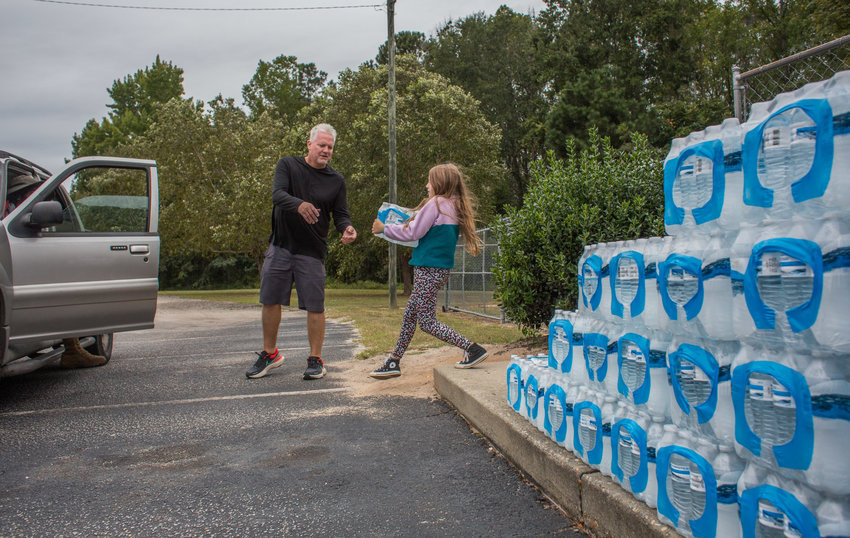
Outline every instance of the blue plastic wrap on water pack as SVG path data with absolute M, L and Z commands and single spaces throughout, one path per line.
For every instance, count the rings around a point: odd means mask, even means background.
M 678 157 L 667 161 L 664 166 L 663 186 L 665 199 L 664 225 L 681 225 L 684 221 L 686 209 L 675 206 L 673 199 L 673 186 L 682 166 L 688 158 L 695 155 L 707 158 L 712 161 L 712 195 L 703 207 L 693 209 L 692 214 L 697 225 L 716 219 L 720 216 L 723 207 L 725 184 L 725 162 L 722 142 L 718 140 L 709 140 L 687 148 L 680 153 Z
M 629 479 L 629 485 L 632 493 L 642 493 L 646 488 L 648 480 L 648 461 L 646 432 L 637 423 L 630 419 L 622 419 L 613 424 L 611 430 L 612 466 L 612 473 L 620 482 L 624 482 L 625 478 Z M 624 477 L 624 474 L 618 460 L 618 446 L 620 439 L 620 434 L 621 430 L 626 430 L 632 441 L 638 445 L 640 454 L 640 461 L 637 472 L 630 477 Z
M 608 264 L 609 270 L 609 281 L 611 293 L 611 313 L 616 316 L 622 318 L 624 317 L 624 306 L 617 297 L 616 289 L 618 277 L 618 273 L 617 269 L 621 260 L 626 258 L 634 260 L 638 269 L 638 285 L 636 294 L 629 306 L 629 317 L 633 318 L 638 316 L 644 311 L 645 303 L 645 273 L 644 258 L 641 253 L 634 251 L 628 251 L 615 255 Z
M 588 308 L 592 311 L 596 311 L 599 307 L 602 296 L 602 259 L 597 255 L 593 255 L 586 259 L 579 275 L 583 275 L 584 271 L 586 268 L 592 271 L 597 276 L 598 284 L 592 296 L 588 299 L 582 291 L 582 299 L 586 308 Z
M 647 402 L 649 398 L 651 386 L 651 382 L 649 372 L 649 368 L 658 367 L 658 365 L 653 365 L 649 339 L 634 333 L 625 333 L 618 341 L 617 351 L 618 361 L 618 371 L 622 372 L 624 357 L 624 347 L 627 342 L 633 342 L 639 349 L 646 361 L 646 367 L 644 379 L 641 385 L 633 391 L 631 395 L 632 399 L 635 404 L 643 404 Z M 619 393 L 629 399 L 629 389 L 623 379 L 622 375 L 619 375 L 617 386 Z M 667 366 L 663 362 L 661 366 Z
M 572 368 L 574 338 L 573 325 L 570 320 L 564 319 L 558 319 L 551 322 L 549 326 L 548 346 L 549 352 L 549 367 L 555 370 L 565 373 L 569 373 Z M 562 341 L 567 342 L 568 350 L 564 358 L 560 360 L 555 356 L 556 350 L 561 346 L 555 341 L 559 330 L 563 331 L 564 337 Z
M 538 380 L 532 373 L 526 381 L 523 393 L 525 397 L 526 417 L 533 421 L 537 418 L 539 410 L 539 403 L 540 397 Z M 529 402 L 529 395 L 534 394 L 534 402 Z
M 584 401 L 573 405 L 573 417 L 574 447 L 580 456 L 585 455 L 589 464 L 593 465 L 597 465 L 601 462 L 604 448 L 603 427 L 600 408 L 592 402 Z M 586 451 L 580 439 L 581 417 L 583 409 L 588 409 L 592 412 L 594 421 L 596 426 L 595 442 L 593 450 Z
M 815 516 L 797 499 L 791 494 L 781 489 L 771 485 L 767 484 L 743 491 L 740 495 L 740 504 L 743 538 L 755 538 L 756 525 L 759 513 L 759 499 L 768 500 L 775 508 L 782 511 L 789 520 L 792 526 L 800 533 L 799 535 L 807 538 L 820 536 Z
M 545 408 L 544 429 L 555 442 L 562 443 L 565 441 L 567 429 L 567 420 L 572 418 L 567 416 L 567 409 L 566 394 L 563 388 L 557 384 L 552 384 L 547 390 L 544 399 Z M 560 425 L 553 432 L 553 426 L 550 417 L 549 409 L 550 409 L 549 403 L 552 398 L 557 398 L 563 411 L 563 416 Z
M 717 483 L 713 470 L 709 462 L 696 452 L 686 447 L 675 445 L 660 448 L 657 452 L 656 476 L 658 481 L 658 512 L 666 517 L 677 526 L 679 518 L 679 512 L 673 505 L 669 497 L 666 486 L 666 479 L 671 456 L 677 454 L 689 460 L 695 464 L 702 475 L 705 487 L 705 504 L 702 516 L 694 520 L 689 520 L 691 531 L 695 537 L 714 537 L 716 533 L 717 521 L 717 502 L 722 500 L 718 498 Z
M 606 335 L 598 333 L 585 333 L 583 336 L 583 344 L 585 361 L 588 374 L 591 381 L 596 381 L 600 382 L 605 380 L 608 368 L 608 362 L 607 355 L 610 350 L 608 349 L 609 343 L 609 339 Z M 592 354 L 588 349 L 592 347 L 596 347 L 605 350 L 605 357 L 600 366 L 594 370 L 590 362 Z
M 521 378 L 521 367 L 517 364 L 513 364 L 508 367 L 506 375 L 507 379 L 507 393 L 508 403 L 515 411 L 520 412 L 523 398 L 523 386 Z
M 773 191 L 762 186 L 758 177 L 758 159 L 765 127 L 771 119 L 790 109 L 797 108 L 802 109 L 816 123 L 817 135 L 815 142 L 815 153 L 812 166 L 804 176 L 796 180 L 791 186 L 792 197 L 796 203 L 823 196 L 829 183 L 834 153 L 832 110 L 827 99 L 809 99 L 796 102 L 781 108 L 745 135 L 742 158 L 744 171 L 744 204 L 768 208 L 773 206 Z
M 730 380 L 728 368 L 721 368 L 713 355 L 706 350 L 698 346 L 685 343 L 679 346 L 675 352 L 668 354 L 668 358 L 670 377 L 674 392 L 675 400 L 683 412 L 689 416 L 691 405 L 686 399 L 678 378 L 676 374 L 679 370 L 683 359 L 693 364 L 704 372 L 710 383 L 711 388 L 708 398 L 702 403 L 694 407 L 700 424 L 708 422 L 714 414 L 717 406 L 718 390 L 718 383 Z
M 697 290 L 691 299 L 682 306 L 688 321 L 696 317 L 701 310 L 704 298 L 702 264 L 700 260 L 696 258 L 679 254 L 672 254 L 664 261 L 659 263 L 657 276 L 663 308 L 671 320 L 676 320 L 678 316 L 677 305 L 670 297 L 668 290 L 668 274 L 671 269 L 678 268 L 690 274 L 698 281 Z
M 823 260 L 820 248 L 816 243 L 804 239 L 784 238 L 776 238 L 759 242 L 753 247 L 743 279 L 743 284 L 746 303 L 751 316 L 757 328 L 771 330 L 775 328 L 775 312 L 761 299 L 757 285 L 758 271 L 764 252 L 779 252 L 803 262 L 811 268 L 813 274 L 812 293 L 810 299 L 786 311 L 786 315 L 791 329 L 796 333 L 811 327 L 817 319 L 823 290 Z
M 811 463 L 814 443 L 814 433 L 811 396 L 807 382 L 802 374 L 784 365 L 768 361 L 756 361 L 736 367 L 732 377 L 732 395 L 735 412 L 735 431 L 736 441 L 757 456 L 761 456 L 761 439 L 752 429 L 746 420 L 745 401 L 749 377 L 752 372 L 761 372 L 769 375 L 788 389 L 794 401 L 795 407 L 795 428 L 793 438 L 787 444 L 771 447 L 777 464 L 783 467 L 806 470 Z

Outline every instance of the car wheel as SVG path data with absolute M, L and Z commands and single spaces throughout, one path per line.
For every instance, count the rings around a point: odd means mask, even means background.
M 89 352 L 96 355 L 101 355 L 105 357 L 108 362 L 111 358 L 113 347 L 113 333 L 106 333 L 92 337 L 94 338 L 94 342 L 84 348 Z

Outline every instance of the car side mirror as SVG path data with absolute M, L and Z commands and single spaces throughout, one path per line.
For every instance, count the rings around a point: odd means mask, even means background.
M 64 217 L 61 203 L 57 201 L 42 201 L 33 205 L 32 210 L 26 222 L 29 227 L 36 228 L 43 228 L 51 226 L 56 226 L 62 224 Z

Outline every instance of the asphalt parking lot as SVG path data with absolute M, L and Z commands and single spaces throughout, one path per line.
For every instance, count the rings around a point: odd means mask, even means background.
M 279 340 L 287 362 L 264 379 L 248 381 L 243 374 L 253 361 L 260 340 L 259 309 L 168 299 L 161 301 L 155 330 L 116 334 L 113 361 L 101 368 L 74 370 L 51 368 L 0 381 L 0 536 L 91 535 L 129 536 L 296 535 L 466 536 L 575 533 L 573 525 L 441 400 L 396 396 L 364 396 L 353 393 L 340 367 L 356 354 L 356 333 L 350 325 L 328 322 L 324 355 L 330 374 L 320 381 L 302 381 L 307 351 L 305 316 L 298 312 L 285 312 Z

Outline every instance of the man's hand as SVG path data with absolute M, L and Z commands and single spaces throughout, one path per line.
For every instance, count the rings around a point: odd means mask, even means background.
M 378 234 L 383 233 L 384 229 L 384 225 L 380 220 L 376 219 L 373 221 L 372 228 L 372 233 L 374 234 Z
M 344 244 L 350 244 L 356 240 L 357 234 L 356 229 L 352 226 L 348 226 L 344 231 L 341 237 L 341 242 Z
M 309 224 L 314 224 L 318 221 L 319 211 L 315 206 L 308 202 L 302 202 L 299 206 L 297 210 L 304 220 Z

